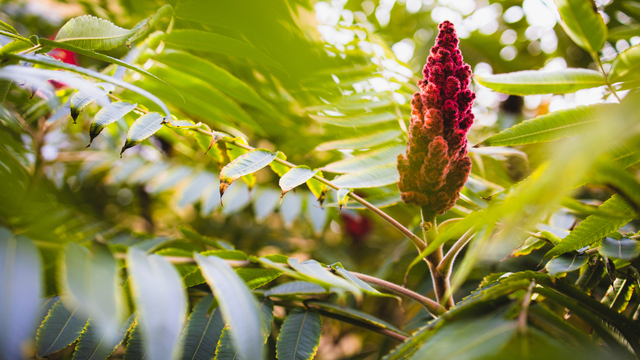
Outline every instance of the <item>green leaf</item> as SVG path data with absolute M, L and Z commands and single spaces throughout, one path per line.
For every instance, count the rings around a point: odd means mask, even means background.
M 77 307 L 70 311 L 62 304 L 62 301 L 58 301 L 51 309 L 38 330 L 36 338 L 37 354 L 38 357 L 43 357 L 63 349 L 77 340 L 85 327 L 88 317 L 80 315 L 77 311 Z
M 233 333 L 229 325 L 227 325 L 222 332 L 220 339 L 217 344 L 215 360 L 241 360 L 245 359 L 239 352 L 235 342 Z M 273 319 L 273 302 L 265 297 L 259 305 L 260 309 L 261 326 L 261 330 L 265 343 L 270 332 Z
M 630 262 L 637 258 L 640 254 L 640 244 L 636 240 L 628 238 L 617 239 L 612 237 L 605 237 L 602 241 L 599 248 L 599 253 L 609 258 L 625 260 Z
M 306 281 L 291 281 L 276 286 L 270 289 L 263 294 L 267 297 L 274 296 L 276 297 L 289 295 L 290 296 L 297 295 L 320 294 L 329 293 L 325 288 L 318 284 Z
M 83 332 L 77 345 L 73 356 L 73 360 L 102 360 L 106 359 L 116 350 L 119 345 L 123 342 L 124 338 L 131 328 L 136 315 L 135 312 L 127 319 L 121 327 L 119 332 L 115 338 L 107 341 L 105 332 L 100 332 L 100 329 L 94 325 L 93 320 L 89 320 L 86 327 Z
M 348 199 L 348 196 L 352 189 L 344 188 L 340 188 L 342 189 L 337 190 L 337 200 L 340 211 L 343 207 L 346 207 Z
M 220 244 L 216 239 L 206 236 L 204 236 L 189 228 L 185 226 L 180 226 L 178 229 L 185 238 L 190 240 L 194 242 L 210 246 L 216 248 L 220 249 L 233 250 L 231 249 L 227 249 Z
M 408 334 L 402 331 L 401 330 L 385 321 L 360 311 L 351 308 L 339 306 L 335 304 L 317 301 L 308 301 L 309 306 L 320 311 L 321 315 L 335 317 L 330 315 L 340 316 L 338 319 L 351 319 L 356 321 L 359 323 L 368 325 L 378 329 L 384 329 L 400 335 L 408 337 Z
M 239 268 L 235 270 L 238 275 L 244 280 L 248 287 L 252 290 L 260 287 L 276 279 L 282 275 L 281 271 L 275 269 L 255 268 Z
M 154 95 L 136 86 L 110 76 L 105 75 L 98 72 L 70 64 L 67 64 L 57 60 L 38 55 L 28 55 L 8 54 L 7 57 L 18 60 L 54 68 L 67 70 L 73 72 L 97 79 L 113 84 L 136 93 L 150 100 L 156 104 L 165 112 L 166 118 L 171 119 L 171 114 L 166 104 Z M 56 72 L 46 72 L 46 70 L 39 69 L 44 75 L 51 74 L 55 76 Z M 5 71 L 8 67 L 4 67 Z M 56 78 L 56 76 L 51 77 Z
M 369 295 L 380 297 L 389 297 L 394 298 L 401 302 L 400 298 L 394 295 L 379 292 L 375 289 L 365 282 L 361 280 L 350 272 L 345 269 L 339 264 L 335 265 L 332 265 L 332 268 L 339 274 L 347 280 L 359 288 L 365 293 Z
M 321 170 L 334 173 L 350 173 L 370 169 L 377 166 L 390 165 L 396 165 L 398 156 L 406 151 L 406 145 L 393 145 L 369 151 L 326 165 Z
M 603 298 L 601 302 L 617 312 L 621 312 L 625 310 L 633 294 L 634 286 L 635 288 L 634 281 L 631 279 L 616 278 L 613 284 L 609 288 L 607 292 Z
M 625 25 L 619 26 L 609 29 L 608 34 L 608 40 L 612 41 L 612 43 L 616 42 L 622 39 L 629 40 L 636 36 L 640 36 L 640 27 L 636 24 L 632 24 L 630 25 Z
M 313 194 L 321 205 L 324 201 L 328 189 L 327 185 L 320 181 L 314 178 L 310 178 L 306 183 L 309 189 Z M 318 171 L 316 174 L 317 177 L 323 178 L 323 174 L 322 171 Z
M 66 295 L 62 300 L 70 308 L 78 308 L 77 313 L 86 318 L 91 317 L 92 324 L 98 333 L 103 334 L 107 342 L 112 342 L 117 336 L 123 320 L 122 302 L 119 282 L 118 265 L 111 252 L 107 246 L 96 244 L 93 252 L 71 241 L 64 250 L 64 259 L 62 263 L 61 278 L 61 283 Z
M 397 121 L 398 118 L 396 114 L 391 112 L 385 112 L 381 113 L 373 113 L 364 115 L 346 116 L 329 116 L 309 115 L 309 117 L 319 122 L 325 123 L 342 127 L 367 126 L 393 121 Z
M 635 214 L 633 207 L 628 204 L 623 198 L 616 194 L 599 207 L 606 211 L 613 211 L 629 215 L 628 219 L 620 219 L 604 217 L 596 215 L 592 215 L 588 217 L 583 221 L 567 236 L 556 246 L 545 255 L 545 258 L 553 257 L 591 245 L 595 243 L 604 237 L 616 231 L 634 218 Z
M 273 153 L 265 149 L 254 149 L 238 157 L 230 163 L 222 168 L 220 172 L 220 195 L 222 196 L 229 185 L 239 178 L 243 176 L 251 174 L 270 164 L 276 158 L 276 153 Z
M 640 45 L 635 45 L 618 54 L 613 63 L 609 75 L 609 79 L 611 83 L 620 82 L 624 82 L 640 80 L 640 77 L 638 69 L 640 68 Z
M 561 24 L 566 33 L 576 44 L 595 56 L 600 49 L 602 48 L 607 37 L 607 28 L 602 17 L 597 11 L 595 5 L 592 1 L 580 0 L 554 0 L 561 17 Z
M 247 254 L 239 250 L 208 250 L 201 253 L 202 256 L 208 256 L 213 255 L 226 260 L 237 260 L 242 261 L 248 259 Z
M 276 346 L 276 358 L 280 360 L 290 359 L 301 360 L 312 360 L 315 356 L 320 342 L 321 332 L 321 318 L 317 311 L 311 311 L 303 309 L 293 309 L 285 319 L 280 330 Z
M 312 281 L 314 281 L 328 290 L 334 287 L 346 290 L 352 293 L 356 299 L 362 299 L 362 291 L 351 283 L 341 278 L 334 275 L 316 261 L 314 260 L 306 260 L 301 263 L 296 259 L 289 258 L 288 264 L 296 271 Z
M 588 295 L 596 287 L 603 277 L 605 273 L 605 267 L 602 261 L 597 260 L 595 265 L 587 264 L 581 268 L 581 272 L 580 276 L 576 282 L 576 286 L 582 291 L 586 292 Z
M 3 355 L 8 359 L 18 359 L 22 358 L 23 345 L 33 337 L 33 331 L 41 318 L 38 318 L 38 310 L 41 304 L 42 281 L 41 277 L 42 271 L 39 252 L 35 245 L 28 239 L 20 236 L 14 237 L 12 233 L 0 225 L 0 348 Z
M 144 342 L 142 331 L 140 324 L 136 321 L 133 326 L 129 335 L 127 343 L 126 350 L 124 357 L 125 360 L 142 360 L 146 359 L 149 352 L 149 344 Z
M 150 16 L 144 19 L 134 26 L 132 30 L 133 34 L 127 41 L 127 47 L 134 43 L 147 36 L 152 29 L 159 20 L 169 15 L 169 16 L 173 14 L 173 8 L 170 4 L 165 4 L 157 10 L 157 12 Z
M 622 195 L 636 210 L 640 209 L 640 183 L 636 180 L 635 176 L 616 164 L 609 161 L 598 161 L 595 165 L 591 177 L 593 181 L 610 187 L 614 189 Z
M 8 43 L 0 48 L 0 55 L 8 53 L 17 53 L 29 49 L 34 45 L 29 42 L 27 42 L 19 40 L 15 40 L 9 43 Z
M 280 114 L 250 86 L 224 69 L 204 59 L 185 52 L 174 50 L 168 50 L 155 57 L 155 59 L 174 69 L 184 72 L 208 82 L 213 85 L 218 89 L 237 100 L 274 115 Z
M 580 269 L 584 265 L 586 264 L 589 258 L 588 254 L 574 253 L 567 253 L 554 258 L 547 263 L 545 267 L 548 271 L 551 276 L 556 276 Z
M 126 115 L 137 107 L 137 105 L 122 101 L 113 103 L 103 108 L 97 112 L 90 126 L 90 142 L 87 147 L 91 146 L 92 141 L 96 138 L 105 127 L 113 123 Z
M 10 25 L 5 22 L 0 20 L 0 27 L 14 34 L 18 35 L 18 33 L 14 27 Z
M 600 105 L 580 106 L 565 110 L 561 110 L 537 117 L 523 122 L 505 130 L 484 140 L 480 145 L 489 146 L 510 146 L 546 142 L 580 134 L 587 132 L 591 129 L 591 125 L 598 121 L 599 115 L 614 108 L 616 104 L 604 104 Z
M 529 237 L 521 245 L 514 249 L 510 256 L 516 257 L 530 254 L 532 251 L 537 250 L 543 247 L 543 246 L 548 243 L 544 240 L 534 237 Z
M 508 94 L 519 95 L 550 94 L 558 94 L 571 93 L 582 89 L 586 89 L 606 85 L 606 81 L 600 73 L 594 70 L 574 68 L 553 71 L 545 70 L 530 70 L 501 74 L 482 76 L 474 76 L 479 83 L 495 91 Z
M 240 355 L 246 359 L 262 359 L 264 353 L 259 310 L 256 301 L 245 283 L 225 261 L 214 256 L 205 257 L 199 254 L 194 255 L 204 277 L 212 290 L 219 304 L 224 320 L 230 325 L 235 345 L 238 349 Z
M 183 191 L 178 204 L 179 207 L 184 207 L 193 204 L 199 200 L 200 200 L 202 196 L 208 185 L 216 181 L 215 175 L 207 171 L 203 171 L 194 178 L 191 181 L 187 187 Z
M 269 164 L 269 165 L 272 170 L 279 176 L 281 177 L 287 172 L 291 169 L 287 166 L 275 161 L 274 161 Z M 282 160 L 286 160 L 287 158 L 285 154 L 280 151 L 277 151 L 277 155 L 276 157 Z
M 341 188 L 367 188 L 378 187 L 399 182 L 399 175 L 395 163 L 393 164 L 383 165 L 351 173 L 341 176 L 333 181 L 333 184 Z
M 370 148 L 385 143 L 394 139 L 400 138 L 402 132 L 398 130 L 389 130 L 375 133 L 354 138 L 338 140 L 329 142 L 322 143 L 315 148 L 316 151 L 323 151 L 341 149 L 353 149 Z
M 65 43 L 58 42 L 45 39 L 39 39 L 40 43 L 44 45 L 67 50 L 113 64 L 127 68 L 145 76 L 152 78 L 169 86 L 165 81 L 152 74 L 145 70 L 136 66 L 130 64 L 119 59 L 115 58 L 102 54 L 89 50 L 85 50 L 81 48 Z
M 150 359 L 172 359 L 178 354 L 179 348 L 178 344 L 181 331 L 185 322 L 187 303 L 180 275 L 174 267 L 160 255 L 148 255 L 144 252 L 135 248 L 130 248 L 127 257 L 127 266 L 134 300 L 139 312 L 138 321 L 141 327 L 142 339 L 148 347 L 148 354 Z
M 70 99 L 70 108 L 71 116 L 75 124 L 81 110 L 85 107 L 90 104 L 97 99 L 102 97 L 106 97 L 107 92 L 97 87 L 94 89 L 88 89 L 77 91 Z
M 209 315 L 207 312 L 214 299 L 212 295 L 207 295 L 194 307 L 193 311 L 189 317 L 185 330 L 180 341 L 185 345 L 182 356 L 182 360 L 209 360 L 214 358 L 217 345 L 225 325 L 219 308 L 217 306 Z
M 196 30 L 175 30 L 165 36 L 164 40 L 169 47 L 216 53 L 231 56 L 248 59 L 260 64 L 266 65 L 284 71 L 286 71 L 281 65 L 266 54 L 255 47 L 251 44 L 218 34 Z
M 164 119 L 159 113 L 152 112 L 138 118 L 131 126 L 127 134 L 126 141 L 121 151 L 121 155 L 126 150 L 138 144 L 149 137 L 154 134 L 162 128 Z
M 67 43 L 82 49 L 99 50 L 110 50 L 122 44 L 132 35 L 133 31 L 119 27 L 109 21 L 91 16 L 87 15 L 69 20 L 58 32 L 54 41 L 58 42 Z
M 306 182 L 318 173 L 319 170 L 312 170 L 307 166 L 301 165 L 303 166 L 297 166 L 291 169 L 283 175 L 279 181 L 279 185 L 282 191 L 281 197 L 289 191 Z

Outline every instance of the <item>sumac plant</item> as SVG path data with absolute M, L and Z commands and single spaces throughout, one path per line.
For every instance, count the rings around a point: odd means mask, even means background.
M 548 18 L 536 23 L 535 2 L 512 2 L 499 2 L 473 10 L 423 6 L 421 2 L 345 2 L 271 1 L 267 2 L 195 0 L 160 6 L 154 1 L 118 2 L 118 6 L 77 3 L 90 14 L 74 17 L 51 33 L 10 6 L 0 5 L 0 83 L 0 358 L 5 359 L 280 359 L 640 359 L 639 261 L 640 157 L 640 52 L 637 1 L 544 0 Z M 398 58 L 411 42 L 423 73 L 417 76 Z M 465 20 L 432 23 L 455 9 Z M 475 22 L 492 17 L 478 32 Z M 157 12 L 141 19 L 140 9 Z

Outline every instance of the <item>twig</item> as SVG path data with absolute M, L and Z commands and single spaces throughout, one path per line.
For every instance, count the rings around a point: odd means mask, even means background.
M 440 263 L 437 268 L 438 271 L 444 274 L 448 277 L 451 273 L 454 260 L 467 243 L 468 243 L 475 234 L 472 230 L 470 230 L 462 236 L 449 250 Z
M 427 311 L 435 317 L 439 316 L 446 312 L 446 310 L 443 306 L 428 298 L 403 287 L 387 281 L 367 275 L 350 271 L 350 273 L 365 282 L 388 290 L 396 294 L 415 301 L 422 305 Z
M 352 192 L 347 195 L 375 213 L 400 231 L 412 241 L 419 251 L 423 251 L 426 247 L 425 243 L 416 235 L 397 221 L 378 208 Z M 243 144 L 232 139 L 226 139 L 224 138 L 219 140 L 221 141 L 231 143 L 235 146 L 242 148 L 249 151 L 256 149 L 253 147 Z M 329 181 L 319 176 L 314 175 L 313 178 L 330 187 L 338 191 L 340 188 Z M 277 157 L 273 160 L 290 168 L 296 167 L 296 165 Z M 213 137 L 213 133 L 203 129 L 198 128 L 193 130 Z
M 432 279 L 437 302 L 442 305 L 447 309 L 451 308 L 455 305 L 451 294 L 450 277 L 437 269 L 443 258 L 443 244 L 442 244 L 424 259 L 428 265 Z M 424 207 L 421 207 L 422 224 L 424 240 L 427 245 L 435 240 L 438 236 L 436 220 L 436 214 Z
M 518 318 L 518 322 L 520 330 L 523 334 L 526 330 L 527 326 L 527 321 L 528 311 L 531 300 L 533 289 L 536 284 L 534 279 L 532 281 L 523 300 L 522 304 L 522 308 L 519 314 Z

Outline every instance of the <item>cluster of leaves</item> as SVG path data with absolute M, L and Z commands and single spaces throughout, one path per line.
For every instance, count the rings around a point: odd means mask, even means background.
M 468 232 L 476 234 L 452 281 L 455 290 L 461 289 L 478 265 L 508 256 L 536 255 L 535 251 L 547 247 L 545 273 L 490 274 L 477 290 L 444 314 L 427 307 L 438 318 L 431 322 L 420 321 L 414 334 L 353 308 L 366 299 L 395 297 L 378 291 L 339 264 L 330 265 L 276 255 L 253 257 L 227 244 L 183 228 L 181 237 L 144 239 L 80 236 L 44 244 L 18 215 L 4 219 L 13 209 L 3 209 L 1 220 L 13 230 L 0 229 L 2 285 L 0 338 L 5 358 L 16 358 L 38 322 L 37 356 L 46 356 L 75 344 L 73 358 L 107 358 L 122 342 L 126 344 L 125 358 L 262 358 L 270 340 L 278 358 L 313 358 L 319 345 L 322 315 L 404 342 L 385 357 L 391 359 L 441 357 L 504 358 L 516 353 L 529 358 L 632 356 L 640 352 L 640 335 L 637 330 L 638 309 L 628 305 L 638 298 L 638 236 L 623 229 L 640 212 L 639 183 L 629 169 L 638 162 L 636 92 L 640 48 L 636 44 L 604 64 L 599 53 L 607 40 L 633 37 L 637 28 L 622 26 L 609 30 L 588 0 L 557 1 L 562 27 L 570 39 L 592 57 L 596 69 L 534 70 L 479 77 L 476 82 L 496 91 L 513 95 L 564 94 L 596 87 L 606 87 L 614 99 L 631 89 L 622 101 L 556 111 L 529 120 L 484 139 L 472 152 L 475 169 L 456 207 L 442 218 L 436 239 L 410 264 L 410 269 L 444 243 Z M 396 156 L 404 151 L 409 104 L 400 102 L 416 90 L 384 41 L 364 23 L 336 28 L 359 33 L 356 42 L 366 40 L 383 51 L 350 53 L 336 45 L 306 44 L 296 32 L 291 43 L 279 41 L 280 30 L 243 29 L 234 12 L 198 1 L 164 7 L 129 30 L 92 16 L 77 17 L 64 25 L 54 40 L 20 35 L 11 25 L 0 22 L 0 33 L 15 40 L 1 48 L 0 95 L 9 99 L 12 82 L 39 94 L 43 100 L 22 114 L 34 115 L 54 109 L 46 122 L 52 125 L 70 114 L 75 122 L 92 109 L 93 101 L 101 106 L 88 127 L 92 148 L 107 148 L 113 155 L 86 160 L 78 176 L 111 176 L 121 183 L 146 185 L 151 179 L 150 193 L 159 194 L 195 173 L 179 197 L 179 207 L 199 203 L 202 216 L 209 216 L 222 202 L 224 215 L 235 213 L 252 200 L 257 218 L 266 218 L 283 199 L 279 211 L 286 225 L 301 213 L 300 198 L 306 199 L 306 211 L 317 235 L 321 235 L 330 216 L 326 207 L 364 208 L 360 195 L 379 208 L 398 204 Z M 549 154 L 528 178 L 518 183 L 484 172 L 496 157 L 525 155 L 532 145 L 549 143 Z M 132 148 L 152 136 L 186 155 L 181 163 L 144 158 L 145 147 Z M 53 48 L 64 49 L 111 64 L 99 72 L 57 61 L 44 54 Z M 618 193 L 598 207 L 581 202 L 576 190 L 597 185 Z M 575 219 L 583 219 L 572 231 L 540 226 L 560 210 Z M 297 166 L 287 161 L 283 148 L 291 158 L 314 148 L 317 153 L 330 153 L 316 166 Z M 269 166 L 279 178 L 280 190 L 259 184 L 256 172 Z M 292 15 L 256 5 L 246 17 L 274 14 L 274 23 Z M 271 140 L 282 146 L 278 152 L 268 144 L 253 148 L 246 133 Z M 319 132 L 292 126 L 289 118 L 314 120 Z M 121 130 L 128 132 L 120 153 L 126 157 L 115 169 L 117 138 Z M 126 44 L 132 48 L 122 59 L 100 53 Z M 372 279 L 376 284 L 420 302 L 421 296 Z M 219 170 L 218 174 L 186 159 L 196 154 Z M 4 166 L 20 175 L 24 158 Z M 588 295 L 604 282 L 607 290 L 596 300 Z M 301 144 L 299 132 L 314 135 L 314 143 Z M 2 153 L 21 159 L 19 145 Z M 284 194 L 305 184 L 311 193 Z M 28 175 L 15 193 L 30 191 Z M 78 91 L 56 89 L 52 79 Z M 167 30 L 151 32 L 171 17 Z M 337 149 L 352 155 L 336 161 Z M 377 92 L 371 84 L 385 82 L 385 89 Z M 346 55 L 348 63 L 324 53 Z M 16 134 L 28 128 L 17 120 Z M 274 315 L 274 304 L 288 309 Z M 67 234 L 72 225 L 55 231 Z M 293 45 L 299 57 L 289 57 Z M 340 174 L 330 182 L 325 174 Z M 220 56 L 220 67 L 210 56 Z M 255 188 L 251 199 L 243 194 Z M 250 66 L 236 65 L 238 58 Z M 279 284 L 262 289 L 274 280 Z

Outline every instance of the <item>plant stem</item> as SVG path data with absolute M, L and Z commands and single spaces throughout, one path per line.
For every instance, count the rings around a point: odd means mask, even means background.
M 454 302 L 450 292 L 451 292 L 450 279 L 447 274 L 438 270 L 439 265 L 443 259 L 443 244 L 425 258 L 430 270 L 437 301 L 447 309 L 448 309 L 454 306 Z M 436 214 L 424 207 L 421 207 L 422 225 L 424 236 L 424 240 L 427 245 L 435 240 L 438 234 L 437 231 Z
M 385 220 L 405 235 L 412 241 L 419 251 L 423 251 L 426 247 L 425 243 L 416 235 L 397 221 L 378 208 L 352 192 L 347 195 Z M 238 142 L 232 139 L 226 139 L 224 138 L 219 140 L 230 143 L 231 143 L 235 146 L 242 148 L 249 151 L 255 150 L 255 148 Z M 329 181 L 319 176 L 314 175 L 313 178 L 330 187 L 338 191 L 340 188 Z M 290 168 L 296 167 L 296 165 L 277 157 L 273 160 Z M 213 137 L 213 133 L 203 129 L 198 128 L 193 130 Z
M 446 310 L 443 306 L 428 298 L 403 287 L 387 281 L 367 275 L 351 271 L 349 272 L 364 282 L 386 289 L 396 294 L 413 300 L 421 304 L 429 313 L 435 317 L 439 316 L 446 312 Z
M 595 62 L 604 79 L 605 79 L 606 85 L 619 102 L 621 102 L 620 98 L 617 94 L 611 83 L 610 83 L 608 78 L 604 70 L 603 64 L 602 63 L 598 55 L 597 54 L 592 52 L 591 55 Z
M 522 333 L 526 332 L 527 327 L 527 323 L 528 311 L 530 305 L 532 294 L 533 289 L 536 284 L 534 279 L 532 281 L 523 300 L 522 304 L 522 308 L 519 314 L 518 319 L 519 328 Z
M 437 267 L 438 272 L 442 273 L 449 277 L 451 274 L 453 262 L 459 253 L 475 234 L 470 230 L 462 236 L 449 250 Z

